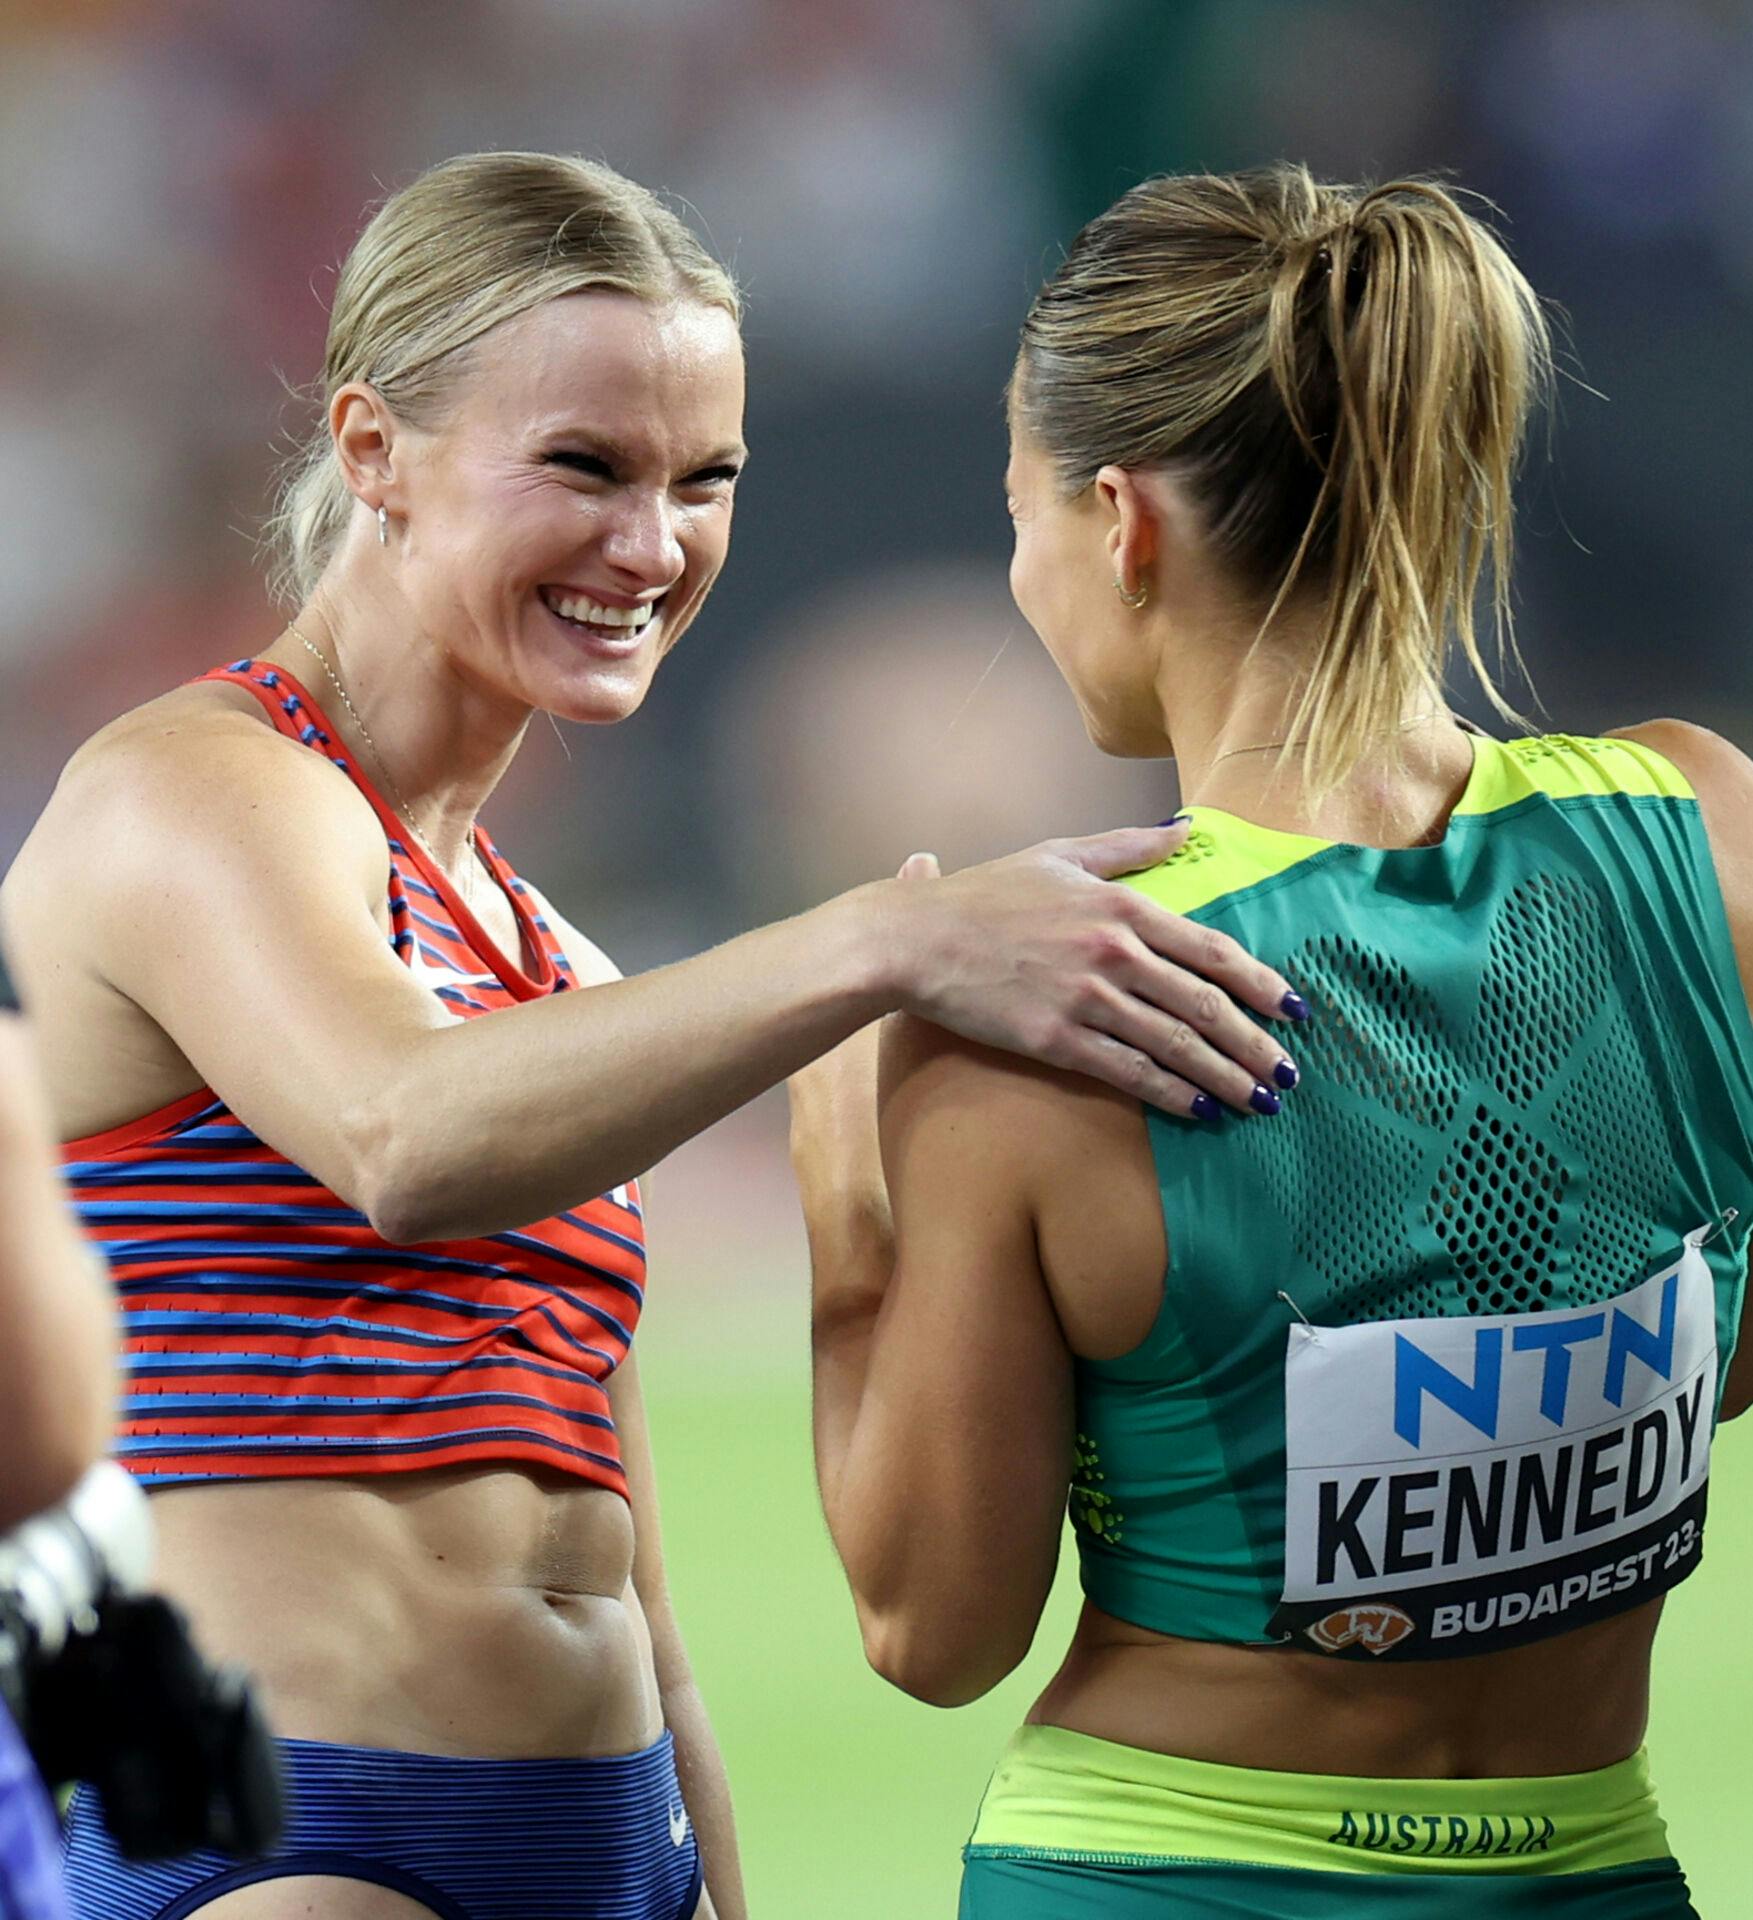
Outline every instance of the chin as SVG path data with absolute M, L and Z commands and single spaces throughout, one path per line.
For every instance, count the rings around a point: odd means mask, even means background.
M 519 661 L 516 675 L 518 696 L 531 707 L 553 714 L 556 718 L 588 725 L 610 725 L 630 717 L 644 704 L 663 656 L 650 648 L 619 659 L 605 659 L 578 652 L 557 653 L 546 648 Z
M 1095 713 L 1086 707 L 1080 707 L 1080 714 L 1088 737 L 1097 750 L 1109 757 L 1128 759 L 1158 759 L 1170 756 L 1172 749 L 1160 730 L 1141 727 L 1120 715 Z
M 651 686 L 651 674 L 620 680 L 594 674 L 586 676 L 568 675 L 564 684 L 540 688 L 532 704 L 560 719 L 583 725 L 612 725 L 633 716 L 643 704 Z

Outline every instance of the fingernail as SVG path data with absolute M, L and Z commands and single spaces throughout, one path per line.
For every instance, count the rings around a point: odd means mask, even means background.
M 1250 1097 L 1250 1106 L 1257 1112 L 1263 1115 L 1275 1115 L 1280 1111 L 1281 1103 L 1279 1096 L 1264 1086 L 1256 1084 Z
M 1294 1063 L 1287 1059 L 1278 1061 L 1274 1069 L 1274 1080 L 1280 1089 L 1289 1090 L 1297 1085 L 1299 1077 L 1298 1070 Z
M 1300 995 L 1293 991 L 1287 991 L 1281 1001 L 1281 1012 L 1296 1020 L 1304 1021 L 1310 1018 L 1311 1010 L 1307 1002 Z
M 1162 821 L 1156 823 L 1159 828 L 1164 828 L 1183 823 L 1189 819 L 1189 815 L 1184 810 Z
M 1219 1103 L 1212 1097 L 1202 1092 L 1196 1094 L 1191 1104 L 1192 1115 L 1198 1119 L 1210 1121 L 1218 1118 L 1221 1111 Z

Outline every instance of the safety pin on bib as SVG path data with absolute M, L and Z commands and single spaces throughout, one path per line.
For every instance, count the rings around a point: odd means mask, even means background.
M 1705 1228 L 1695 1243 L 1700 1250 L 1721 1233 L 1727 1231 L 1739 1217 L 1739 1209 L 1731 1206 L 1722 1210 L 1717 1219 Z
M 1314 1324 L 1286 1291 L 1281 1289 L 1276 1291 L 1276 1297 L 1283 1301 L 1297 1315 L 1306 1338 L 1313 1343 L 1319 1343 L 1321 1329 Z

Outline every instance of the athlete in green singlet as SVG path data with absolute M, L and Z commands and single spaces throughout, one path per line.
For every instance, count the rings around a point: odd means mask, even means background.
M 953 1706 L 985 1692 L 1025 1654 L 1052 1579 L 1068 1491 L 1087 1601 L 1067 1658 L 998 1765 L 966 1849 L 963 1920 L 1529 1915 L 1648 1920 L 1692 1913 L 1642 1757 L 1650 1651 L 1664 1594 L 1699 1563 L 1713 1426 L 1753 1399 L 1753 1363 L 1736 1353 L 1753 1191 L 1753 763 L 1702 729 L 1663 721 L 1607 739 L 1486 739 L 1453 719 L 1440 690 L 1451 643 L 1491 689 L 1472 624 L 1482 571 L 1506 594 L 1511 472 L 1549 357 L 1538 303 L 1491 233 L 1439 187 L 1329 188 L 1288 166 L 1248 176 L 1147 181 L 1084 231 L 1030 313 L 1011 390 L 1014 590 L 1106 752 L 1176 758 L 1193 828 L 1183 849 L 1134 884 L 1284 971 L 1310 1003 L 1297 1097 L 1267 1122 L 1176 1116 L 902 1020 L 865 1034 L 794 1083 L 794 1146 L 815 1256 L 816 1438 L 823 1499 L 875 1667 L 919 1697 Z

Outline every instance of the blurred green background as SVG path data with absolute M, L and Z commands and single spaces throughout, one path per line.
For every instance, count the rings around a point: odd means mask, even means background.
M 1076 1610 L 1075 1564 L 1068 1547 L 1033 1653 L 1016 1675 L 974 1706 L 949 1712 L 914 1703 L 866 1669 L 849 1600 L 819 1512 L 810 1457 L 806 1272 L 794 1201 L 760 1174 L 755 1139 L 774 1123 L 768 1107 L 675 1157 L 652 1182 L 654 1272 L 640 1359 L 657 1456 L 667 1560 L 680 1621 L 729 1766 L 755 1920 L 952 1920 L 962 1845 L 1000 1747 L 1058 1661 Z M 1703 1920 L 1741 1920 L 1747 1913 L 1746 1820 L 1753 1668 L 1740 1634 L 1753 1577 L 1753 1418 L 1719 1434 L 1705 1567 L 1670 1600 L 1659 1643 L 1650 1744 L 1661 1802 Z

